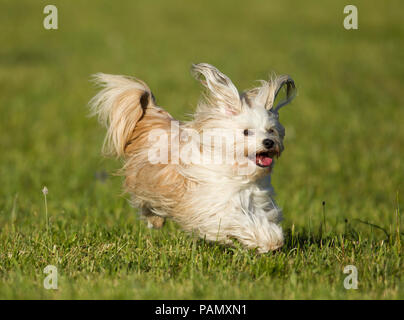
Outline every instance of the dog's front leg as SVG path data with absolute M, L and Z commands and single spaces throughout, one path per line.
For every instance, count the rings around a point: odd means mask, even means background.
M 283 246 L 284 240 L 282 228 L 279 224 L 269 221 L 266 216 L 251 215 L 243 217 L 243 225 L 240 226 L 238 234 L 235 234 L 235 237 L 245 246 L 252 249 L 256 248 L 258 252 L 263 253 L 276 250 Z

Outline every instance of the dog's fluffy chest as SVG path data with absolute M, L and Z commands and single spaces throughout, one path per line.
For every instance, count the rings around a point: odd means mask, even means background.
M 251 216 L 262 217 L 266 218 L 272 222 L 279 222 L 281 219 L 281 210 L 276 204 L 273 198 L 274 192 L 273 188 L 268 177 L 266 177 L 266 181 L 260 181 L 257 183 L 252 184 L 245 188 L 240 190 L 239 193 L 234 196 L 233 201 L 241 212 Z

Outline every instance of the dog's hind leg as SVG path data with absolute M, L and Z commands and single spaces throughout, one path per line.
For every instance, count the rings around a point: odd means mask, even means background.
M 142 208 L 141 209 L 141 215 L 147 220 L 147 224 L 148 228 L 154 228 L 158 229 L 162 227 L 164 225 L 165 219 L 165 218 L 154 214 L 149 208 L 145 207 L 144 207 Z

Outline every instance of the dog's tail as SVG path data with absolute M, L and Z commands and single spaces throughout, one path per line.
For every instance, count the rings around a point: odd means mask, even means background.
M 142 118 L 147 108 L 155 105 L 155 100 L 149 88 L 143 81 L 126 76 L 98 73 L 93 76 L 94 82 L 104 88 L 89 102 L 92 116 L 97 115 L 100 122 L 107 127 L 107 132 L 103 146 L 103 152 L 108 155 L 119 157 L 124 156 L 126 147 L 138 121 Z

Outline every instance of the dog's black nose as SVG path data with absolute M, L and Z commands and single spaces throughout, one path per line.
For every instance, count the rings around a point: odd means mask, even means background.
M 268 149 L 271 149 L 274 145 L 274 141 L 270 139 L 264 139 L 263 142 L 264 147 Z

